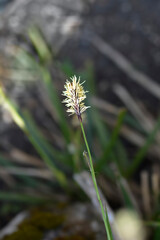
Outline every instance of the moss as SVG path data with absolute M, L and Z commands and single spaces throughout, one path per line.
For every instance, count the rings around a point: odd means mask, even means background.
M 93 234 L 89 236 L 82 236 L 77 234 L 77 236 L 75 233 L 74 235 L 68 236 L 58 237 L 53 240 L 94 240 L 95 238 L 95 233 L 93 236 Z
M 86 239 L 81 236 L 77 235 L 71 235 L 73 236 L 69 236 L 59 237 L 55 238 L 55 240 L 84 240 Z
M 31 217 L 25 220 L 19 225 L 19 229 L 17 231 L 10 235 L 9 235 L 2 239 L 5 240 L 29 240 L 42 240 L 43 234 L 45 230 L 54 229 L 61 225 L 64 221 L 65 218 L 64 215 L 52 214 L 54 213 L 43 211 L 34 211 L 31 215 Z
M 20 229 L 12 234 L 5 237 L 4 240 L 30 240 L 28 239 L 33 240 L 33 239 L 36 240 L 42 240 L 43 234 L 43 233 L 34 227 L 30 226 L 24 226 L 24 227 Z
M 29 225 L 34 226 L 39 229 L 41 230 L 45 230 L 54 229 L 61 225 L 64 221 L 65 219 L 64 215 L 56 214 L 55 214 L 48 212 L 39 211 L 34 213 L 33 213 L 31 217 L 30 218 L 25 220 L 20 226 L 20 228 L 24 225 Z

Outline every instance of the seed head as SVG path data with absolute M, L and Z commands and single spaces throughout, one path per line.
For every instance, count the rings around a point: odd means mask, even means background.
M 77 81 L 77 77 L 75 75 L 69 79 L 71 79 L 71 81 L 66 80 L 66 82 L 64 86 L 65 90 L 66 91 L 63 91 L 62 95 L 66 97 L 64 101 L 63 99 L 63 103 L 66 103 L 66 105 L 68 108 L 67 112 L 71 113 L 69 114 L 71 115 L 76 114 L 79 120 L 82 120 L 81 115 L 89 106 L 85 106 L 84 101 L 84 100 L 86 97 L 86 95 L 87 91 L 84 91 L 84 90 L 83 86 L 82 86 L 84 82 L 80 83 L 80 76 Z

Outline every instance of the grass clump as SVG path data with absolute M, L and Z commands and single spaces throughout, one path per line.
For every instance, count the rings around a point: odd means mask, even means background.
M 1 84 L 0 89 L 0 104 L 7 109 L 13 119 L 15 124 L 23 131 L 37 152 L 39 157 L 44 163 L 43 168 L 37 167 L 41 172 L 44 168 L 53 175 L 53 178 L 38 179 L 42 176 L 39 174 L 37 179 L 36 174 L 31 176 L 23 174 L 18 176 L 20 180 L 23 179 L 24 185 L 24 193 L 16 186 L 13 191 L 4 191 L 0 193 L 0 200 L 2 201 L 27 203 L 31 205 L 47 201 L 53 197 L 52 193 L 54 187 L 59 188 L 69 194 L 73 193 L 80 191 L 74 185 L 72 177 L 75 173 L 80 172 L 88 167 L 85 161 L 83 161 L 82 153 L 85 147 L 81 140 L 81 129 L 83 134 L 88 153 L 86 157 L 93 180 L 94 185 L 98 194 L 98 189 L 96 179 L 99 175 L 103 175 L 104 179 L 104 183 L 109 185 L 108 180 L 115 186 L 113 191 L 118 201 L 118 206 L 122 206 L 127 208 L 131 208 L 135 211 L 143 213 L 141 206 L 143 205 L 140 199 L 136 199 L 134 195 L 129 181 L 134 179 L 134 173 L 141 174 L 139 168 L 147 155 L 148 151 L 152 145 L 159 146 L 159 137 L 160 121 L 159 117 L 153 124 L 153 128 L 146 132 L 136 119 L 135 119 L 124 109 L 118 109 L 115 114 L 115 108 L 111 105 L 111 111 L 108 118 L 102 110 L 102 102 L 97 104 L 96 109 L 91 108 L 90 110 L 84 113 L 83 122 L 84 126 L 83 128 L 81 113 L 87 109 L 83 103 L 84 98 L 88 106 L 94 104 L 96 96 L 96 86 L 94 81 L 93 68 L 89 63 L 84 72 L 78 73 L 82 78 L 87 79 L 86 85 L 89 91 L 87 100 L 85 97 L 85 92 L 82 91 L 82 85 L 79 86 L 79 107 L 75 107 L 76 101 L 70 101 L 72 95 L 69 95 L 69 100 L 65 101 L 68 106 L 71 114 L 76 113 L 79 121 L 77 125 L 73 126 L 67 121 L 58 91 L 57 86 L 61 89 L 64 82 L 54 79 L 51 69 L 53 65 L 63 78 L 73 76 L 76 72 L 72 65 L 58 62 L 36 27 L 29 30 L 29 37 L 36 54 L 36 58 L 24 50 L 18 48 L 14 61 L 19 62 L 18 66 L 32 68 L 38 76 L 39 82 L 43 87 L 49 103 L 48 122 L 55 124 L 53 129 L 58 130 L 55 135 L 57 140 L 51 138 L 51 129 L 47 130 L 37 124 L 29 111 L 25 111 L 14 103 Z M 19 228 L 17 232 L 5 238 L 21 239 L 27 227 L 34 232 L 35 236 L 24 236 L 29 239 L 39 239 L 43 236 L 43 231 L 54 228 L 63 222 L 63 216 L 55 216 L 50 213 L 41 211 L 32 215 L 32 219 L 27 219 Z M 118 136 L 123 133 L 129 132 L 128 136 L 143 143 L 139 146 L 138 151 L 134 150 L 134 156 L 129 157 L 129 151 Z M 16 172 L 20 172 L 19 165 L 4 156 L 0 153 L 0 164 L 12 178 L 18 180 L 11 173 L 15 172 L 16 165 Z M 158 226 L 153 216 L 159 207 L 159 190 L 155 190 L 156 204 L 152 204 L 152 210 L 149 221 L 155 221 L 154 226 Z M 40 188 L 40 194 L 33 196 L 28 196 L 26 192 L 34 193 L 28 190 L 28 186 L 37 191 L 43 184 L 45 196 Z M 109 226 L 108 217 L 101 204 L 105 224 Z M 56 239 L 84 239 L 77 235 L 75 236 L 69 236 Z M 138 196 L 143 193 L 138 185 Z M 23 66 L 22 63 L 25 58 L 27 65 Z M 62 142 L 57 148 L 57 142 Z M 159 240 L 156 234 L 154 240 Z M 150 203 L 153 202 L 150 195 Z M 43 195 L 47 198 L 38 197 Z M 99 202 L 102 201 L 98 195 Z M 35 168 L 31 170 L 35 173 Z M 79 122 L 81 126 L 79 130 Z M 117 195 L 122 197 L 117 198 Z M 108 234 L 111 234 L 109 229 Z

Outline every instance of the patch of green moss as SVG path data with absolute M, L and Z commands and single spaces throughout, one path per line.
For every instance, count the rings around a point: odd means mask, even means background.
M 65 218 L 64 215 L 54 214 L 50 212 L 42 211 L 34 211 L 29 218 L 25 220 L 19 225 L 19 229 L 17 231 L 10 235 L 9 235 L 2 239 L 5 240 L 42 240 L 43 234 L 46 230 L 53 229 L 57 228 L 59 226 L 63 223 Z
M 36 211 L 38 212 L 34 212 L 29 219 L 26 219 L 20 226 L 20 228 L 24 226 L 22 225 L 30 225 L 35 227 L 41 230 L 45 230 L 54 229 L 61 225 L 63 223 L 65 219 L 64 215 L 56 214 L 54 214 L 50 212 Z
M 12 234 L 5 237 L 3 240 L 29 240 L 29 239 L 31 240 L 35 239 L 33 240 L 42 240 L 43 234 L 42 232 L 34 227 L 30 226 L 22 226 L 24 227 L 18 230 Z
M 71 235 L 73 236 L 69 236 L 59 237 L 55 238 L 55 240 L 84 240 L 86 239 L 81 236 L 77 235 Z

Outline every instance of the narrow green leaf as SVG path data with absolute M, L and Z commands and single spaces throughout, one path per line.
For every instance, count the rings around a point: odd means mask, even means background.
M 0 87 L 0 95 L 5 103 L 5 105 L 12 116 L 14 121 L 25 133 L 28 137 L 31 142 L 38 152 L 45 162 L 59 182 L 63 187 L 66 186 L 67 183 L 66 178 L 63 172 L 62 172 L 56 168 L 51 158 L 48 154 L 47 152 L 48 148 L 46 143 L 44 139 L 38 130 L 36 132 L 36 126 L 33 127 L 31 124 L 31 117 L 28 122 L 27 120 L 29 120 L 23 116 L 20 112 L 17 106 L 14 105 L 7 97 L 4 93 Z
M 132 116 L 128 113 L 127 112 L 124 123 L 128 125 L 132 128 L 133 128 L 139 132 L 140 133 L 146 134 L 146 132 L 142 127 L 138 121 Z
M 127 182 L 119 173 L 119 175 L 116 180 L 117 184 L 118 185 L 122 195 L 124 203 L 126 207 L 133 210 L 137 210 L 136 208 L 134 199 L 130 191 L 129 186 L 127 183 Z
M 28 33 L 30 39 L 37 52 L 38 53 L 40 58 L 43 62 L 47 62 L 47 61 L 51 60 L 51 52 L 48 46 L 47 45 L 46 41 L 43 36 L 40 30 L 35 26 L 31 26 L 33 27 L 29 28 Z
M 122 110 L 119 114 L 117 122 L 110 139 L 103 153 L 103 154 L 97 163 L 96 169 L 97 171 L 101 171 L 104 165 L 107 161 L 109 156 L 113 149 L 117 141 L 121 127 L 123 123 L 126 112 L 126 110 Z M 118 168 L 121 170 L 120 162 L 116 161 L 116 165 L 118 165 Z
M 65 113 L 64 112 L 63 106 L 57 93 L 56 89 L 54 85 L 54 81 L 53 81 L 50 73 L 48 69 L 42 64 L 35 61 L 37 60 L 33 58 L 30 54 L 25 51 L 21 49 L 20 49 L 17 54 L 16 58 L 21 64 L 21 58 L 23 61 L 23 58 L 27 59 L 27 63 L 28 61 L 32 67 L 33 66 L 35 70 L 39 73 L 39 77 L 41 77 L 43 82 L 48 96 L 50 101 L 53 106 L 53 107 L 56 112 L 61 130 L 65 139 L 67 143 L 70 143 L 71 141 L 71 131 L 67 122 Z
M 123 144 L 118 138 L 114 148 L 115 149 L 114 154 L 116 159 L 117 158 L 119 162 L 120 167 L 121 165 L 122 172 L 122 174 L 124 170 L 129 164 L 129 160 L 127 154 L 127 150 L 125 146 Z
M 71 140 L 70 138 L 71 136 L 69 129 L 69 126 L 66 119 L 66 114 L 65 116 L 64 111 L 62 106 L 62 102 L 61 102 L 59 97 L 58 96 L 55 88 L 54 85 L 53 81 L 50 74 L 46 68 L 42 67 L 40 68 L 41 70 L 42 76 L 49 98 L 55 109 L 57 114 L 60 126 L 63 134 L 68 144 Z
M 147 153 L 149 148 L 154 142 L 156 136 L 160 129 L 160 118 L 159 118 L 153 129 L 147 138 L 144 145 L 143 146 L 137 153 L 132 162 L 130 166 L 126 171 L 126 175 L 127 177 L 131 177 L 140 165 L 144 159 Z
M 92 111 L 91 112 L 93 124 L 96 130 L 97 134 L 97 135 L 99 138 L 99 140 L 103 149 L 105 149 L 107 140 L 110 138 L 110 135 L 108 131 L 107 132 L 107 127 L 105 126 L 100 118 L 98 111 L 95 109 Z

